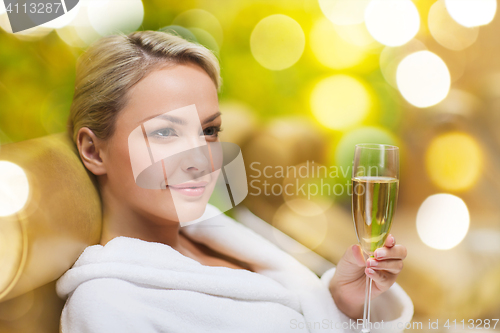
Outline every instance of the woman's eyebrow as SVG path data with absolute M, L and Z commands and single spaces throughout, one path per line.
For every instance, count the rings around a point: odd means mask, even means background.
M 143 123 L 149 120 L 154 118 L 158 118 L 162 119 L 181 125 L 185 125 L 186 121 L 180 118 L 170 115 L 167 113 L 163 114 L 152 116 L 144 119 L 139 123 Z M 222 114 L 219 110 L 218 112 L 207 118 L 203 121 L 202 125 L 203 125 L 212 121 L 219 117 Z
M 221 114 L 221 113 L 219 110 L 218 112 L 211 116 L 207 118 L 203 121 L 202 125 L 206 124 L 214 120 L 220 116 Z
M 142 123 L 154 118 L 159 119 L 163 119 L 171 122 L 174 123 L 182 125 L 184 125 L 187 123 L 182 119 L 171 115 L 165 114 L 161 114 L 159 115 L 155 115 L 144 119 L 139 122 Z

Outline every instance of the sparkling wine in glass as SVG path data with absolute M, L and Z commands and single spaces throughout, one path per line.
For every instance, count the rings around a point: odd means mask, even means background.
M 395 146 L 379 144 L 357 144 L 355 150 L 352 177 L 352 211 L 355 229 L 358 241 L 363 251 L 368 257 L 373 258 L 375 250 L 383 246 L 390 231 L 391 225 L 396 206 L 399 186 L 399 148 Z M 367 277 L 363 321 L 363 328 L 361 332 L 366 333 L 370 332 L 370 306 L 372 279 Z

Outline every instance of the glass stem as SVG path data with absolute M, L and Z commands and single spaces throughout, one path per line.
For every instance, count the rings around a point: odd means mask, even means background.
M 365 297 L 364 304 L 363 321 L 363 332 L 366 328 L 367 310 L 368 289 L 369 287 L 369 278 L 370 277 L 366 276 Z
M 369 286 L 368 299 L 367 316 L 367 323 L 368 327 L 366 328 L 369 328 L 370 320 L 370 312 L 371 298 L 372 282 L 372 278 L 369 278 Z
M 365 297 L 364 307 L 363 320 L 363 328 L 362 333 L 366 333 L 370 332 L 369 326 L 370 320 L 370 312 L 371 296 L 372 284 L 372 280 L 370 277 L 366 276 Z

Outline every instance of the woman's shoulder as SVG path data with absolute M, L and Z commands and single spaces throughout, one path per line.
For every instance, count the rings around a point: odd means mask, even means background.
M 105 305 L 107 306 L 113 303 L 120 303 L 125 298 L 129 296 L 132 289 L 138 287 L 135 285 L 125 280 L 113 278 L 101 278 L 97 279 L 92 279 L 82 283 L 70 293 L 67 305 L 76 306 L 84 306 L 92 304 L 93 307 L 99 307 L 99 305 Z
M 145 328 L 148 323 L 144 323 L 144 317 L 136 315 L 139 307 L 133 307 L 130 305 L 138 303 L 134 298 L 134 288 L 138 287 L 124 280 L 108 278 L 100 278 L 87 281 L 79 285 L 69 296 L 63 309 L 61 317 L 61 324 L 62 332 L 84 331 L 89 332 L 96 332 L 100 331 L 105 332 L 115 331 L 128 332 L 132 327 L 141 328 Z
M 154 269 L 162 270 L 182 268 L 195 263 L 186 258 L 166 244 L 150 242 L 135 238 L 121 236 L 113 239 L 104 246 L 100 245 L 93 245 L 86 248 L 79 257 L 72 267 L 59 278 L 56 284 L 56 292 L 60 298 L 65 299 L 77 289 L 81 289 L 80 287 L 90 288 L 100 283 L 109 283 L 108 278 L 115 282 L 119 279 L 130 282 L 137 281 L 147 281 L 146 273 L 150 272 Z

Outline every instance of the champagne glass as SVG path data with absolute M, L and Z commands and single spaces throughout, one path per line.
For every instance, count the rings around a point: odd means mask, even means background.
M 390 230 L 397 201 L 399 185 L 399 148 L 395 146 L 379 144 L 357 144 L 355 150 L 352 174 L 352 211 L 355 229 L 358 241 L 364 253 L 370 258 L 374 258 L 374 253 L 377 248 L 383 247 Z M 372 279 L 367 276 L 366 280 L 365 299 L 363 319 L 363 328 L 361 332 L 370 333 L 370 306 Z

